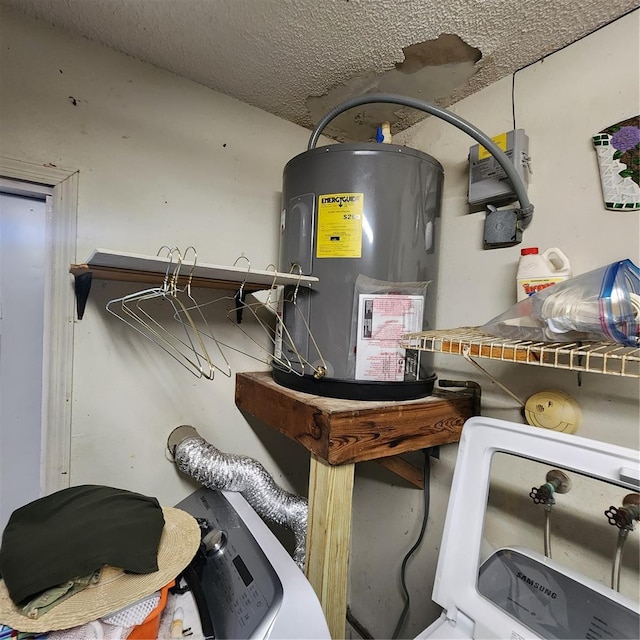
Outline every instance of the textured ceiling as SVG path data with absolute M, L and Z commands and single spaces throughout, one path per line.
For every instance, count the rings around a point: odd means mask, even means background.
M 637 7 L 637 0 L 505 0 L 450 0 L 446 3 L 429 0 L 0 0 L 2 4 L 150 63 L 306 127 L 312 127 L 329 108 L 347 98 L 374 91 L 387 91 L 423 98 L 444 107 L 586 35 L 601 26 Z M 422 118 L 424 114 L 388 105 L 357 108 L 335 119 L 325 132 L 339 139 L 363 140 L 371 137 L 376 123 L 389 119 L 395 132 Z

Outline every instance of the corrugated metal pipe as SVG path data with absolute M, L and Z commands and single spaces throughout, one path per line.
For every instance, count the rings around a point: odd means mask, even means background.
M 306 500 L 279 487 L 260 462 L 247 456 L 224 453 L 205 441 L 192 426 L 183 425 L 173 430 L 169 436 L 167 445 L 178 469 L 208 488 L 240 492 L 251 506 L 261 517 L 289 528 L 293 531 L 295 538 L 295 547 L 293 559 L 300 568 L 304 569 L 308 506 Z

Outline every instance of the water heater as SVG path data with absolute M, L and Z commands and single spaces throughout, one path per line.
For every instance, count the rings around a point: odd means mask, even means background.
M 315 276 L 320 280 L 311 286 L 285 287 L 282 311 L 283 326 L 282 357 L 273 361 L 273 377 L 279 384 L 305 392 L 332 397 L 365 400 L 403 400 L 431 394 L 435 379 L 429 354 L 408 356 L 398 345 L 399 334 L 433 328 L 436 305 L 437 251 L 437 222 L 440 212 L 443 170 L 439 162 L 423 152 L 395 144 L 352 143 L 313 148 L 291 159 L 284 168 L 280 258 L 280 269 Z

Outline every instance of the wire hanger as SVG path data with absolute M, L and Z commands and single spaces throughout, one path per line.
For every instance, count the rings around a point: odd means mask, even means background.
M 175 278 L 181 264 L 180 252 L 175 248 L 163 247 L 158 253 L 164 248 L 168 250 L 170 259 L 161 287 L 146 290 L 124 297 L 114 302 L 120 302 L 120 309 L 126 318 L 114 313 L 133 328 L 159 346 L 196 376 L 213 379 L 214 371 L 191 316 L 187 313 L 180 323 L 181 331 L 175 331 L 159 321 L 144 307 L 153 301 L 168 302 L 174 316 L 179 315 L 184 306 L 171 295 L 171 278 Z M 178 257 L 175 269 L 171 275 L 171 270 L 175 253 Z M 108 304 L 108 311 L 114 312 Z
M 303 272 L 301 265 L 294 263 L 291 267 L 289 273 L 293 273 L 296 268 L 298 275 L 298 279 L 290 297 L 284 295 L 281 300 L 280 308 L 278 316 L 279 321 L 278 328 L 283 331 L 279 337 L 280 341 L 280 349 L 283 354 L 288 349 L 293 353 L 302 367 L 300 375 L 304 375 L 305 369 L 307 366 L 315 379 L 319 379 L 325 377 L 327 373 L 327 364 L 316 341 L 310 328 L 309 323 L 304 313 L 297 303 L 297 298 Z M 290 305 L 294 313 L 301 321 L 317 355 L 317 359 L 313 362 L 302 356 L 284 322 L 285 312 L 285 305 Z
M 194 297 L 191 288 L 194 271 L 197 263 L 197 253 L 195 248 L 191 244 L 184 252 L 182 259 L 184 260 L 190 250 L 193 252 L 194 258 L 186 280 L 186 284 L 182 288 L 178 287 L 178 283 L 180 267 L 179 265 L 174 275 L 172 284 L 173 288 L 172 294 L 180 303 L 187 314 L 194 310 L 196 316 L 198 339 L 209 363 L 213 368 L 227 377 L 231 377 L 232 373 L 231 367 L 222 349 L 221 344 L 215 336 L 202 312 L 201 306 Z M 217 354 L 222 361 L 218 366 L 210 357 L 202 340 L 204 336 L 213 342 L 215 346 Z M 179 298 L 179 293 L 185 296 L 187 305 L 186 308 Z M 179 316 L 174 316 L 176 320 L 181 321 Z
M 276 336 L 277 330 L 273 328 L 273 323 L 282 324 L 281 318 L 271 305 L 276 302 L 272 300 L 273 292 L 278 290 L 277 282 L 278 272 L 273 264 L 268 265 L 267 270 L 273 270 L 273 280 L 268 292 L 265 302 L 258 301 L 251 303 L 246 303 L 246 294 L 244 287 L 250 271 L 250 263 L 245 256 L 240 256 L 234 265 L 242 258 L 248 261 L 249 266 L 243 283 L 233 298 L 235 306 L 227 311 L 227 318 L 235 328 L 242 332 L 247 338 L 252 341 L 265 356 L 260 358 L 229 345 L 223 345 L 240 352 L 266 364 L 270 365 L 275 361 L 282 369 L 301 375 L 294 367 L 292 362 L 283 354 L 276 351 L 277 341 Z M 268 350 L 241 326 L 244 311 L 248 311 L 268 338 L 273 348 L 273 352 Z M 273 322 L 269 322 L 260 316 L 259 310 L 266 310 Z M 288 334 L 285 326 L 284 330 Z
M 106 310 L 146 338 L 154 343 L 195 376 L 213 379 L 214 369 L 191 316 L 182 303 L 170 294 L 170 276 L 175 256 L 181 255 L 176 247 L 162 246 L 158 253 L 167 248 L 169 260 L 163 281 L 161 285 L 111 300 L 106 304 Z M 170 303 L 174 317 L 185 318 L 178 323 L 182 329 L 179 336 L 153 317 L 142 305 L 153 300 Z M 182 261 L 180 257 L 175 269 L 177 270 Z M 192 336 L 196 338 L 195 345 Z M 201 353 L 196 347 L 197 343 Z
M 251 271 L 251 261 L 242 253 L 235 261 L 233 266 L 237 266 L 240 261 L 244 260 L 247 264 L 247 270 L 237 291 L 232 295 L 226 294 L 213 300 L 202 303 L 196 301 L 192 294 L 187 303 L 187 311 L 191 312 L 197 309 L 197 315 L 202 317 L 204 326 L 209 327 L 202 310 L 206 306 L 226 303 L 225 312 L 227 318 L 235 329 L 240 331 L 252 344 L 251 351 L 227 343 L 214 337 L 213 332 L 209 329 L 201 332 L 203 337 L 214 340 L 218 349 L 224 350 L 228 349 L 242 354 L 266 365 L 270 365 L 274 359 L 286 370 L 290 370 L 292 365 L 285 359 L 277 357 L 271 352 L 252 335 L 240 325 L 242 321 L 245 310 L 250 312 L 264 332 L 268 334 L 273 333 L 268 323 L 257 314 L 254 307 L 265 306 L 261 303 L 247 303 L 245 286 Z M 278 275 L 274 268 L 274 277 L 272 285 L 273 290 Z M 178 291 L 182 291 L 186 287 L 178 287 Z M 261 352 L 262 356 L 256 355 L 256 351 Z M 270 289 L 268 297 L 272 294 Z M 275 314 L 269 306 L 271 312 Z
M 171 342 L 178 342 L 181 346 L 177 349 L 186 348 L 190 359 L 192 351 L 195 357 L 195 363 L 201 376 L 213 380 L 215 371 L 199 331 L 189 313 L 176 295 L 176 285 L 182 265 L 183 257 L 180 251 L 176 248 L 171 249 L 165 246 L 160 249 L 165 248 L 170 252 L 171 261 L 173 257 L 173 252 L 177 254 L 176 266 L 170 276 L 170 267 L 166 272 L 161 296 L 149 295 L 136 299 L 135 308 L 125 305 L 128 311 L 147 328 L 151 328 L 152 332 L 157 335 L 156 330 L 160 331 L 162 336 L 168 336 Z M 174 312 L 174 316 L 182 325 L 187 341 L 183 340 L 172 330 L 158 321 L 143 308 L 142 303 L 156 298 L 169 302 Z M 180 318 L 180 313 L 184 313 L 184 321 Z

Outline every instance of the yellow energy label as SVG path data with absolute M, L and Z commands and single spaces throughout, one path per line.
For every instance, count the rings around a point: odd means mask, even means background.
M 318 203 L 316 258 L 360 258 L 362 253 L 362 232 L 364 193 L 339 193 L 319 195 Z

